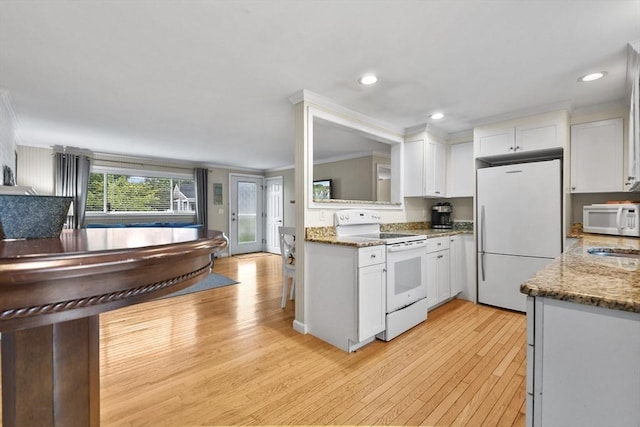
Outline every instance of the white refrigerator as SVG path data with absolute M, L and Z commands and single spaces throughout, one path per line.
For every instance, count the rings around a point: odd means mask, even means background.
M 560 254 L 562 250 L 562 215 L 561 204 L 562 196 L 560 159 L 490 167 L 477 170 L 478 272 L 478 302 L 519 311 L 526 312 L 526 296 L 519 291 L 520 285 Z

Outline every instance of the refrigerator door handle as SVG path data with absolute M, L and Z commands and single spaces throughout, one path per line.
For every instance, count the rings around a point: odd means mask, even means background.
M 484 249 L 485 229 L 485 207 L 486 206 L 482 205 L 480 215 L 480 243 L 481 265 L 481 273 L 482 281 L 485 281 L 485 263 L 484 259 L 485 253 Z

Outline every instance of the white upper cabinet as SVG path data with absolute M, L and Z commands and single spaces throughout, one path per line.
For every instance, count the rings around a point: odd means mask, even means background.
M 472 197 L 474 194 L 473 181 L 474 169 L 475 171 L 473 156 L 473 142 L 453 144 L 449 146 L 449 151 L 446 182 L 447 182 L 447 197 Z
M 514 152 L 515 142 L 515 128 L 511 127 L 499 128 L 489 128 L 483 129 L 477 132 L 476 157 L 481 157 L 507 154 Z
M 555 122 L 551 122 L 549 123 L 542 123 L 530 125 L 518 126 L 515 130 L 516 137 L 515 142 L 514 151 L 519 152 L 525 152 L 550 149 L 563 147 L 559 141 L 558 136 L 559 124 Z
M 506 156 L 533 153 L 548 150 L 564 148 L 566 137 L 567 116 L 566 112 L 562 111 L 523 118 L 493 125 L 483 126 L 474 129 L 474 154 L 476 158 L 500 156 Z
M 446 146 L 444 143 L 428 140 L 425 160 L 426 178 L 425 187 L 426 189 L 425 196 L 444 197 L 446 194 Z
M 624 191 L 623 126 L 623 120 L 620 118 L 574 125 L 571 128 L 571 193 L 618 192 Z
M 422 137 L 408 140 L 404 145 L 404 197 L 446 197 L 446 146 L 444 143 L 434 140 L 427 135 L 423 135 Z
M 404 144 L 404 166 L 403 170 L 404 174 L 404 196 L 408 197 L 423 196 L 425 192 L 424 149 L 424 139 L 410 140 Z

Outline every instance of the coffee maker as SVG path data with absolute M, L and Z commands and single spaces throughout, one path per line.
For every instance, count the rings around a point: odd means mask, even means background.
M 453 217 L 452 208 L 451 204 L 447 202 L 438 203 L 432 207 L 431 220 L 432 228 L 437 229 L 453 229 Z

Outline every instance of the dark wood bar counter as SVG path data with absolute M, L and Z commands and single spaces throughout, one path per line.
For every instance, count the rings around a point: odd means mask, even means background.
M 212 251 L 227 245 L 223 233 L 216 231 L 203 231 L 193 228 L 98 228 L 78 230 L 64 230 L 59 238 L 9 241 L 0 241 L 0 325 L 2 353 L 2 415 L 4 427 L 36 425 L 41 426 L 98 426 L 100 422 L 99 361 L 99 313 L 154 299 L 187 287 L 201 280 L 210 273 Z

